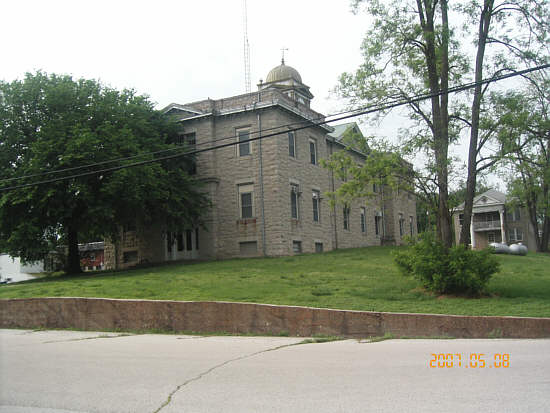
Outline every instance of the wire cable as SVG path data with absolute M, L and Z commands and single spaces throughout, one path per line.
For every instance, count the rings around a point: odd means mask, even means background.
M 341 114 L 349 113 L 347 115 L 341 116 L 328 120 L 325 118 L 320 121 L 308 120 L 297 122 L 298 123 L 309 123 L 306 125 L 294 128 L 288 128 L 286 124 L 269 129 L 287 128 L 287 130 L 263 135 L 236 142 L 234 136 L 215 139 L 205 143 L 210 143 L 230 139 L 234 140 L 232 142 L 201 149 L 196 149 L 163 157 L 136 162 L 98 170 L 85 172 L 68 176 L 30 183 L 8 187 L 0 188 L 0 192 L 51 183 L 77 178 L 94 175 L 99 175 L 123 169 L 150 164 L 156 162 L 188 156 L 210 151 L 280 135 L 284 133 L 301 130 L 334 122 L 368 114 L 380 111 L 392 109 L 396 107 L 417 102 L 450 93 L 455 93 L 470 89 L 476 86 L 499 81 L 517 76 L 521 76 L 534 71 L 550 68 L 550 64 L 547 64 L 515 72 L 461 85 L 431 93 L 419 95 L 411 98 L 391 101 L 383 105 L 372 105 L 349 111 L 341 112 Z M 138 155 L 141 156 L 152 155 L 152 153 Z M 263 133 L 267 130 L 253 132 L 256 133 Z
M 3 179 L 0 183 L 5 183 L 13 181 L 26 179 L 34 177 L 51 175 L 104 165 L 116 162 L 124 161 L 138 158 L 153 155 L 175 151 L 181 151 L 182 147 L 174 147 L 152 152 L 146 152 L 126 157 L 122 157 L 83 165 L 38 173 Z M 291 131 L 290 126 L 308 124 L 311 122 L 319 122 L 328 118 L 370 109 L 380 106 L 380 102 L 375 104 L 362 106 L 362 107 L 339 112 L 329 115 L 299 121 L 264 129 L 261 132 L 266 132 L 274 130 L 288 128 L 284 132 Z M 502 80 L 508 77 L 522 75 L 533 71 L 540 70 L 550 67 L 550 65 L 542 65 L 519 72 L 514 72 L 510 74 L 492 78 L 486 79 L 486 84 L 492 79 L 492 81 Z M 235 138 L 235 136 L 226 136 L 228 137 L 217 138 L 195 144 L 194 148 Z M 472 82 L 460 85 L 459 88 L 472 88 L 485 81 L 480 82 Z M 416 99 L 426 96 L 426 94 L 419 94 L 408 98 L 415 103 Z M 384 104 L 387 105 L 402 101 L 403 98 L 399 99 L 387 100 Z M 260 131 L 251 131 L 249 135 L 259 134 Z M 452 93 L 453 88 L 447 90 L 447 93 Z M 338 119 L 326 121 L 327 123 L 338 120 Z M 181 153 L 182 157 L 187 153 Z M 441 91 L 441 95 L 446 91 Z

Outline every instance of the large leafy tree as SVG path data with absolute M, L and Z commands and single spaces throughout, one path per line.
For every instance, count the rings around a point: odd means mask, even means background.
M 537 0 L 509 0 L 502 2 L 491 0 L 460 2 L 458 8 L 466 19 L 466 27 L 473 27 L 475 31 L 471 34 L 476 46 L 475 62 L 473 70 L 474 78 L 477 84 L 473 91 L 467 120 L 463 119 L 469 129 L 469 142 L 467 176 L 467 186 L 464 210 L 464 222 L 460 236 L 460 242 L 467 246 L 470 242 L 470 226 L 476 183 L 479 174 L 495 165 L 507 153 L 487 154 L 484 146 L 495 139 L 495 126 L 500 120 L 494 119 L 494 113 L 487 111 L 487 107 L 491 108 L 491 102 L 484 102 L 489 86 L 478 83 L 485 77 L 492 77 L 508 71 L 544 64 L 550 61 L 548 50 L 548 31 L 550 27 L 550 8 L 547 2 L 541 2 Z
M 534 229 L 537 246 L 537 250 L 541 252 L 548 252 L 550 236 L 550 81 L 547 73 L 542 72 L 530 78 L 525 89 L 521 91 L 512 91 L 493 97 L 496 102 L 495 109 L 499 112 L 498 139 L 501 146 L 501 151 L 507 153 L 504 159 L 506 168 L 508 172 L 508 189 L 514 203 L 527 207 L 531 224 Z
M 121 225 L 138 223 L 177 226 L 196 225 L 200 220 L 201 213 L 208 203 L 198 184 L 187 172 L 191 158 L 182 158 L 153 162 L 145 165 L 66 179 L 72 175 L 95 172 L 139 161 L 150 160 L 175 147 L 172 143 L 177 133 L 177 126 L 155 110 L 147 97 L 138 95 L 132 90 L 118 91 L 93 80 L 75 79 L 66 75 L 49 75 L 40 71 L 26 76 L 22 81 L 0 82 L 0 250 L 29 261 L 41 259 L 51 249 L 61 245 L 68 247 L 67 272 L 80 273 L 78 246 L 79 239 L 87 240 L 102 237 L 117 237 Z M 16 189 L 5 190 L 9 187 L 49 180 L 54 181 Z
M 540 53 L 544 54 L 548 9 L 547 4 L 534 0 L 510 0 L 496 4 L 493 0 L 474 1 L 420 0 L 353 0 L 355 12 L 365 9 L 372 19 L 371 27 L 367 32 L 362 45 L 363 62 L 355 73 L 343 73 L 337 91 L 353 106 L 360 104 L 383 104 L 397 100 L 408 100 L 407 112 L 412 125 L 402 132 L 402 144 L 405 152 L 424 155 L 425 169 L 417 175 L 421 187 L 426 184 L 437 191 L 437 237 L 447 248 L 452 242 L 449 193 L 449 182 L 453 160 L 449 155 L 449 147 L 470 132 L 470 155 L 468 172 L 465 222 L 469 219 L 478 172 L 492 166 L 497 161 L 481 162 L 483 155 L 482 147 L 493 134 L 484 132 L 479 138 L 483 124 L 480 113 L 486 88 L 479 84 L 470 95 L 449 95 L 446 91 L 450 85 L 472 80 L 476 81 L 519 67 L 519 62 L 541 63 Z M 433 95 L 429 100 L 419 102 L 413 98 L 428 91 Z M 469 230 L 461 241 L 468 244 Z M 494 47 L 490 54 L 487 50 L 488 46 Z M 539 49 L 529 47 L 535 43 Z M 463 227 L 469 228 L 469 220 Z
M 448 203 L 448 184 L 449 174 L 448 151 L 453 135 L 449 121 L 449 96 L 445 91 L 453 74 L 451 69 L 463 66 L 460 56 L 455 53 L 456 45 L 450 41 L 447 0 L 436 1 L 430 0 L 405 1 L 393 0 L 386 2 L 378 0 L 368 1 L 355 0 L 354 4 L 356 12 L 366 3 L 365 9 L 373 18 L 372 28 L 368 30 L 362 45 L 364 62 L 354 74 L 344 73 L 341 77 L 338 90 L 343 97 L 348 98 L 352 105 L 365 102 L 382 104 L 395 99 L 409 99 L 428 90 L 434 95 L 427 103 L 411 102 L 409 106 L 411 118 L 418 128 L 410 136 L 410 147 L 425 149 L 430 154 L 428 166 L 432 172 L 423 176 L 433 175 L 437 188 L 437 232 L 439 240 L 447 247 L 452 244 L 451 220 Z

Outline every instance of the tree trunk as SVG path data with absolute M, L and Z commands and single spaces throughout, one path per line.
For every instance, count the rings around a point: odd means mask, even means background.
M 480 109 L 482 97 L 482 85 L 478 83 L 483 79 L 483 65 L 485 49 L 487 40 L 493 7 L 494 0 L 485 0 L 479 23 L 478 40 L 478 44 L 475 69 L 475 80 L 477 84 L 474 90 L 474 96 L 471 109 L 471 120 L 469 149 L 468 160 L 468 172 L 466 194 L 463 215 L 463 223 L 460 234 L 460 243 L 467 246 L 471 244 L 470 229 L 473 205 L 473 201 L 475 194 L 477 178 L 477 157 L 479 152 L 478 147 L 479 128 L 480 118 Z
M 539 252 L 549 252 L 550 230 L 550 217 L 546 216 L 544 219 L 542 236 L 540 240 L 540 246 L 538 249 Z
M 69 274 L 77 274 L 82 272 L 80 265 L 80 259 L 78 247 L 78 234 L 77 230 L 73 227 L 69 226 L 67 230 L 68 248 L 68 255 L 66 271 Z
M 546 204 L 546 208 L 544 214 L 544 218 L 542 228 L 542 236 L 540 240 L 540 246 L 538 246 L 538 252 L 549 252 L 550 230 L 550 218 L 548 208 L 548 204 Z M 546 181 L 543 185 L 543 194 L 542 194 L 544 202 L 547 203 L 549 199 L 549 193 L 550 189 L 548 184 Z M 538 228 L 535 228 L 535 231 L 538 231 Z M 550 146 L 550 140 L 549 143 Z
M 435 43 L 435 28 L 434 19 L 435 13 L 434 4 L 427 1 L 423 3 L 417 0 L 420 21 L 424 34 L 426 45 L 425 53 L 430 91 L 435 95 L 431 99 L 434 135 L 434 151 L 436 163 L 436 172 L 439 192 L 438 201 L 437 234 L 439 240 L 447 247 L 452 246 L 451 220 L 448 205 L 448 146 L 449 142 L 448 133 L 448 93 L 443 93 L 440 98 L 436 94 L 448 88 L 448 37 L 447 0 L 442 0 L 442 24 L 445 35 L 442 42 L 439 61 Z M 441 62 L 441 73 L 438 73 L 438 62 Z

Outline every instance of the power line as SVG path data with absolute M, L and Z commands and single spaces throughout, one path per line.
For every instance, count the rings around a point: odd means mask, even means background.
M 482 80 L 478 82 L 473 82 L 432 93 L 419 95 L 411 98 L 391 101 L 383 105 L 372 105 L 368 107 L 342 112 L 339 114 L 350 113 L 346 115 L 329 120 L 324 120 L 317 122 L 313 120 L 302 121 L 296 123 L 308 123 L 307 125 L 259 136 L 236 142 L 233 136 L 207 142 L 209 143 L 232 138 L 232 142 L 206 148 L 202 149 L 197 149 L 167 156 L 99 170 L 91 171 L 73 175 L 9 187 L 0 188 L 0 192 L 34 186 L 93 175 L 98 175 L 132 167 L 141 166 L 165 160 L 175 159 L 180 157 L 193 155 L 227 147 L 280 135 L 284 133 L 296 131 L 368 114 L 380 111 L 392 109 L 396 107 L 418 102 L 449 93 L 455 93 L 470 89 L 478 85 L 486 84 L 499 81 L 517 76 L 521 76 L 535 71 L 550 68 L 550 64 L 547 64 L 524 70 Z M 289 124 L 280 126 L 271 129 L 285 128 Z
M 181 151 L 182 147 L 174 147 L 152 152 L 147 152 L 126 157 L 122 157 L 88 164 L 51 171 L 47 171 L 38 173 L 3 179 L 0 183 L 3 183 L 35 177 L 67 172 L 104 165 L 111 163 L 134 159 L 142 157 L 175 151 Z M 338 112 L 333 114 L 290 123 L 265 129 L 261 131 L 252 131 L 249 135 L 254 135 L 263 132 L 273 131 L 279 129 L 289 128 L 295 125 L 302 125 L 325 120 L 332 117 L 363 111 L 379 107 L 379 103 L 367 105 L 355 109 Z M 484 80 L 480 82 L 470 82 L 447 90 L 448 94 L 457 91 L 453 89 L 460 88 L 463 90 L 474 87 L 477 85 L 502 80 L 507 78 L 521 75 L 550 67 L 550 65 L 542 65 L 536 67 Z M 193 148 L 236 138 L 232 135 L 227 137 L 217 138 L 195 144 Z M 426 94 L 419 94 L 408 98 L 412 102 L 427 99 L 433 96 L 426 97 Z M 396 99 L 386 101 L 384 105 L 389 105 L 397 102 L 401 102 L 407 98 Z M 335 119 L 325 122 L 329 123 L 340 119 Z M 438 94 L 440 95 L 445 93 L 444 89 Z M 188 155 L 185 151 L 181 156 Z M 285 132 L 291 130 L 287 129 Z

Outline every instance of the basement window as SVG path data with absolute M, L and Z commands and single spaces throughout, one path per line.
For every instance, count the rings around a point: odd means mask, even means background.
M 124 263 L 128 263 L 137 262 L 138 258 L 138 252 L 136 251 L 127 251 L 123 253 L 123 261 Z
M 257 241 L 248 241 L 244 242 L 240 242 L 239 245 L 239 251 L 241 256 L 253 256 L 257 255 Z

